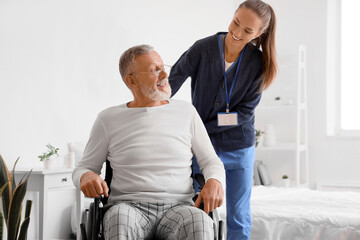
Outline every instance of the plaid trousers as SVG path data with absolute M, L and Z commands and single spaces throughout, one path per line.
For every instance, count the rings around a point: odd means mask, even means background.
M 214 221 L 202 210 L 194 207 L 189 204 L 159 203 L 133 202 L 127 201 L 118 203 L 108 209 L 104 217 L 104 234 L 106 240 L 154 240 L 164 240 L 168 239 L 175 240 L 209 240 L 214 239 Z

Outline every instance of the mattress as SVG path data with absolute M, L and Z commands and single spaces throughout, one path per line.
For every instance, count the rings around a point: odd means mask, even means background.
M 251 199 L 252 225 L 251 240 L 295 240 L 299 239 L 310 240 L 360 240 L 360 192 L 331 192 L 311 190 L 306 188 L 285 188 L 258 186 L 254 186 Z

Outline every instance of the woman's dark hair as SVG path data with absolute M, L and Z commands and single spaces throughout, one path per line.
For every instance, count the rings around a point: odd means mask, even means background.
M 261 91 L 267 89 L 275 79 L 277 72 L 276 48 L 275 45 L 276 19 L 275 14 L 271 6 L 264 2 L 260 0 L 247 0 L 239 5 L 238 9 L 244 7 L 253 11 L 261 20 L 263 25 L 260 31 L 264 32 L 258 37 L 252 40 L 252 43 L 259 48 L 261 47 L 262 51 L 262 63 L 263 73 L 262 78 Z

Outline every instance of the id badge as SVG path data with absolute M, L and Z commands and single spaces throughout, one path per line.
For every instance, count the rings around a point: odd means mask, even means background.
M 218 126 L 238 126 L 238 112 L 232 112 L 228 113 L 224 112 L 219 112 L 217 115 L 218 122 Z

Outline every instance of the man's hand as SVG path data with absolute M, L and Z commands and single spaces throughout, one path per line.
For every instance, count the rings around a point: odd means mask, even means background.
M 208 215 L 210 211 L 211 212 L 216 208 L 222 205 L 224 197 L 224 191 L 222 186 L 220 182 L 214 179 L 208 179 L 208 180 L 204 186 L 197 199 L 194 206 L 198 208 L 203 200 L 204 202 L 204 210 Z
M 108 192 L 109 190 L 107 185 L 105 181 L 97 174 L 91 171 L 85 173 L 81 176 L 80 183 L 80 187 L 82 191 L 86 197 L 97 198 L 98 198 L 102 195 L 103 195 L 108 198 Z

